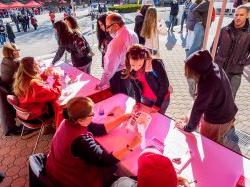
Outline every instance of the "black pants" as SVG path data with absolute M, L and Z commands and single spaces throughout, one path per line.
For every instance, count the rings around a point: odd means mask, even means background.
M 122 79 L 122 71 L 118 71 L 120 72 L 116 72 L 112 78 L 110 80 L 110 85 L 112 94 L 124 93 L 125 94 L 129 96 L 134 97 L 134 94 L 131 83 L 129 79 Z

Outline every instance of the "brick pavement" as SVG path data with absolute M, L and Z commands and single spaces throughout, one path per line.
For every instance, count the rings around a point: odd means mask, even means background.
M 164 60 L 168 75 L 172 85 L 173 85 L 174 91 L 171 97 L 170 105 L 166 114 L 174 119 L 178 119 L 189 112 L 192 106 L 192 100 L 188 92 L 188 87 L 184 76 L 183 65 L 183 61 L 185 58 L 185 54 L 182 45 L 182 40 L 179 34 L 175 33 L 175 35 L 169 36 L 161 36 L 160 45 L 161 46 L 160 55 Z M 0 128 L 0 171 L 4 172 L 6 176 L 5 180 L 0 185 L 1 187 L 10 186 L 28 186 L 28 156 L 31 154 L 35 139 L 38 132 L 35 132 L 30 135 L 25 136 L 23 140 L 19 137 L 14 136 L 12 137 L 6 137 L 2 135 L 2 131 Z M 249 96 L 250 90 L 249 83 L 243 78 L 241 86 L 236 99 L 236 102 L 239 108 L 236 124 L 236 128 L 250 134 L 250 117 L 249 113 L 250 109 L 250 103 Z M 102 70 L 101 65 L 101 56 L 99 51 L 98 51 L 96 42 L 94 41 L 92 46 L 95 53 L 96 54 L 93 59 L 92 74 L 97 77 L 100 78 Z M 52 137 L 52 133 L 48 135 L 43 135 L 38 145 L 36 152 L 47 152 L 49 149 L 50 141 Z M 244 154 L 250 157 L 250 153 L 247 149 Z M 128 26 L 133 28 L 133 23 Z

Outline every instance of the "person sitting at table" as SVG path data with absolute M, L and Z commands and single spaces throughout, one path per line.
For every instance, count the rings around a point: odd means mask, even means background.
M 112 38 L 108 32 L 106 30 L 106 18 L 108 15 L 108 13 L 103 13 L 98 17 L 97 22 L 96 30 L 98 42 L 98 49 L 101 51 L 102 55 L 102 67 L 104 67 L 104 57 L 107 50 L 108 45 L 112 39 Z
M 95 140 L 94 136 L 99 136 L 104 135 L 111 131 L 114 128 L 118 126 L 124 121 L 129 119 L 131 115 L 129 114 L 125 114 L 103 124 L 98 124 L 91 122 L 94 115 L 93 108 L 93 103 L 91 99 L 86 97 L 74 97 L 66 104 L 65 119 L 57 130 L 52 140 L 51 149 L 47 157 L 46 168 L 46 173 L 55 186 L 73 187 L 94 187 L 109 186 L 114 180 L 112 179 L 113 167 L 140 143 L 140 137 L 136 134 L 131 142 L 121 149 L 120 150 L 109 153 Z
M 176 172 L 171 161 L 168 157 L 163 156 L 162 153 L 153 146 L 149 146 L 143 150 L 138 159 L 138 170 L 136 180 L 131 178 L 126 177 L 122 177 L 120 178 L 111 185 L 111 187 L 174 187 L 181 186 L 188 187 L 190 186 L 188 180 L 181 176 L 176 174 Z
M 47 68 L 42 74 L 39 66 L 33 57 L 24 57 L 21 62 L 17 71 L 14 77 L 13 90 L 14 94 L 18 97 L 19 107 L 27 110 L 33 113 L 32 117 L 28 120 L 35 120 L 38 118 L 43 118 L 47 119 L 53 116 L 53 112 L 51 103 L 59 98 L 61 94 L 61 86 L 60 81 L 59 83 L 60 78 L 57 74 L 53 73 L 51 68 Z M 53 85 L 50 87 L 46 81 L 48 76 L 52 76 L 54 80 Z
M 201 50 L 194 53 L 188 58 L 186 59 L 185 66 L 185 76 L 188 78 L 192 78 L 198 83 L 197 90 L 197 96 L 194 102 L 190 117 L 188 120 L 187 116 L 184 120 L 177 122 L 176 126 L 183 130 L 187 132 L 191 132 L 195 130 L 199 124 L 200 128 L 200 133 L 210 139 L 218 143 L 223 144 L 224 137 L 230 129 L 234 127 L 235 116 L 238 110 L 233 98 L 231 87 L 227 76 L 223 69 L 216 64 L 212 62 L 212 58 L 210 54 L 207 50 Z
M 53 66 L 62 57 L 66 49 L 71 55 L 71 58 L 73 66 L 76 67 L 82 71 L 88 73 L 90 73 L 91 64 L 92 60 L 92 56 L 93 54 L 89 45 L 86 39 L 81 35 L 77 32 L 72 31 L 67 25 L 64 21 L 57 21 L 54 25 L 55 30 L 59 47 L 54 58 L 52 62 Z
M 19 66 L 20 61 L 19 58 L 20 56 L 18 47 L 14 44 L 10 43 L 8 43 L 3 46 L 3 59 L 1 64 L 0 65 L 0 99 L 0 123 L 2 127 L 3 133 L 5 136 L 12 134 L 16 135 L 20 134 L 21 130 L 20 128 L 16 126 L 16 124 L 15 117 L 16 117 L 14 108 L 7 102 L 7 95 L 12 93 L 12 89 L 13 77 Z
M 128 51 L 126 55 L 126 59 L 125 61 L 126 65 L 126 69 L 123 73 L 125 79 L 128 78 L 131 80 L 135 93 L 136 103 L 137 101 L 136 108 L 140 108 L 140 102 L 147 106 L 151 107 L 151 112 L 159 112 L 164 115 L 170 102 L 170 95 L 169 86 L 170 86 L 166 71 L 165 71 L 163 62 L 159 59 L 153 59 L 150 53 L 146 48 L 138 44 L 134 44 L 136 45 L 131 46 Z

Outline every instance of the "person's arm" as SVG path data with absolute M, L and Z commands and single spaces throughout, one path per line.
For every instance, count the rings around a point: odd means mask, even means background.
M 89 131 L 95 136 L 100 136 L 104 135 L 108 133 L 113 129 L 119 126 L 120 126 L 121 123 L 127 120 L 131 117 L 131 114 L 124 114 L 119 116 L 114 119 L 104 123 L 105 124 L 100 124 L 92 122 L 87 128 L 88 128 L 88 132 Z
M 73 155 L 80 158 L 85 161 L 89 164 L 95 165 L 99 167 L 105 167 L 112 166 L 119 162 L 119 160 L 113 156 L 113 155 L 106 152 L 95 140 L 92 135 L 86 134 L 79 137 L 75 140 L 74 141 L 71 147 L 71 151 Z
M 188 132 L 191 132 L 195 130 L 199 124 L 201 117 L 206 110 L 209 104 L 213 98 L 213 89 L 212 85 L 204 84 L 205 85 L 200 85 L 200 87 L 198 89 L 198 95 L 194 103 L 191 113 L 188 123 L 184 126 L 184 130 Z
M 52 101 L 60 97 L 61 93 L 61 85 L 58 79 L 56 81 L 55 79 L 53 86 L 51 87 L 41 82 L 42 83 L 34 82 L 32 84 L 32 90 L 33 88 L 32 94 L 30 100 L 37 102 L 42 102 L 46 103 L 47 102 Z
M 99 167 L 105 167 L 112 166 L 119 162 L 121 160 L 137 146 L 140 142 L 140 138 L 139 136 L 135 136 L 130 144 L 127 145 L 123 148 L 115 152 L 111 153 L 107 153 L 95 140 L 92 135 L 88 134 L 86 134 L 79 137 L 75 140 L 74 141 L 71 147 L 71 151 L 73 155 L 80 158 L 90 164 L 95 165 Z
M 57 61 L 59 61 L 63 55 L 65 51 L 65 48 L 63 46 L 59 46 L 59 47 L 54 58 L 52 62 L 53 66 Z
M 121 46 L 117 46 L 116 44 L 117 42 L 113 40 L 115 40 L 114 38 L 108 46 L 107 51 L 104 57 L 104 69 L 101 80 L 98 86 L 101 87 L 102 87 L 110 82 L 109 81 L 117 71 L 118 65 L 119 67 L 120 60 Z

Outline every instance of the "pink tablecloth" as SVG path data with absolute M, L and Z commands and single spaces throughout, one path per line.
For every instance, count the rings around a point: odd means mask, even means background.
M 61 96 L 58 100 L 58 101 L 53 103 L 53 107 L 55 111 L 55 119 L 56 127 L 58 127 L 63 119 L 62 110 L 63 112 L 63 106 L 72 98 L 78 96 L 82 96 L 89 97 L 95 102 L 105 99 L 111 96 L 112 95 L 110 91 L 108 86 L 102 90 L 96 90 L 95 88 L 97 84 L 99 84 L 100 80 L 88 74 L 83 72 L 76 68 L 68 64 L 64 63 L 60 61 L 56 64 L 55 69 L 59 68 L 60 69 L 64 71 L 64 78 L 68 77 L 72 78 L 73 81 L 69 82 L 71 83 L 66 85 L 65 80 L 62 80 L 63 86 L 63 88 Z M 47 60 L 40 63 L 47 67 L 50 66 L 52 58 Z
M 154 137 L 165 144 L 164 151 L 164 155 L 173 156 L 174 153 L 178 157 L 188 153 L 187 159 L 182 158 L 185 162 L 180 168 L 176 167 L 178 173 L 188 178 L 189 181 L 197 180 L 197 183 L 191 186 L 204 187 L 235 187 L 237 181 L 241 175 L 250 178 L 250 161 L 240 155 L 235 153 L 224 147 L 196 133 L 185 133 L 175 128 L 172 120 L 167 117 L 157 113 L 152 114 L 152 120 L 146 132 L 146 142 L 149 143 Z M 135 101 L 127 96 L 119 94 L 105 100 L 99 103 L 95 106 L 96 114 L 97 114 L 94 119 L 97 123 L 106 119 L 106 115 L 114 106 L 120 106 L 124 111 L 131 112 Z M 119 149 L 124 146 L 129 142 L 130 142 L 131 136 L 127 131 L 120 127 L 119 127 L 106 136 L 96 138 L 104 148 L 111 152 Z M 131 153 L 123 160 L 119 163 L 120 169 L 124 173 L 136 175 L 137 173 L 137 159 L 142 150 L 139 146 L 136 150 Z M 100 105 L 104 106 L 105 112 L 104 116 L 99 116 L 98 112 Z

